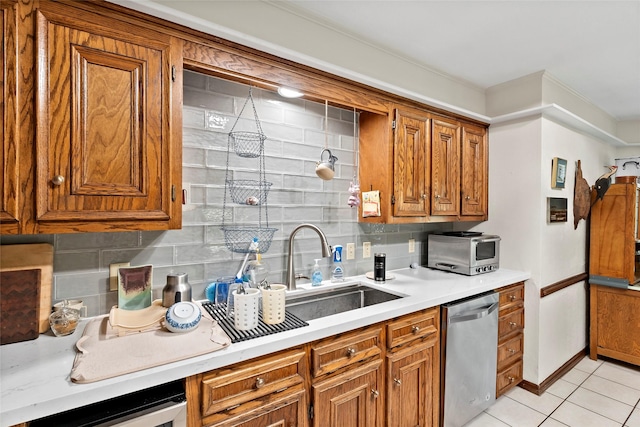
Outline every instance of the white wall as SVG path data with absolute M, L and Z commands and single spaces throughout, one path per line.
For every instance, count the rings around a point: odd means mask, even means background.
M 541 244 L 537 229 L 533 226 L 541 221 L 539 210 L 535 208 L 541 198 L 541 191 L 539 182 L 541 150 L 540 144 L 542 128 L 541 119 L 514 121 L 489 128 L 489 220 L 474 227 L 478 230 L 501 236 L 500 265 L 505 268 L 530 271 L 533 277 L 525 285 L 525 326 L 524 378 L 537 384 L 539 336 L 539 289 L 538 282 L 541 268 L 539 255 Z
M 544 298 L 540 298 L 540 288 L 587 271 L 586 258 L 587 223 L 582 219 L 574 231 L 573 220 L 573 195 L 575 182 L 576 160 L 581 159 L 583 175 L 591 186 L 605 170 L 604 165 L 610 164 L 616 151 L 613 147 L 547 119 L 539 116 L 491 126 L 489 136 L 490 151 L 489 174 L 489 221 L 475 227 L 501 236 L 501 267 L 530 271 L 533 277 L 526 283 L 524 379 L 538 385 L 587 345 L 586 320 L 586 292 L 584 281 Z M 563 223 L 547 223 L 547 197 L 568 198 L 568 221 Z M 551 189 L 551 162 L 554 156 L 568 160 L 566 187 L 562 189 Z

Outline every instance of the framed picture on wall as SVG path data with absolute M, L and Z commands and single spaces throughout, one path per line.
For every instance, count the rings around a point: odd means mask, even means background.
M 554 157 L 552 161 L 552 167 L 551 188 L 559 188 L 561 189 L 565 187 L 566 174 L 567 170 L 567 160 L 558 157 Z

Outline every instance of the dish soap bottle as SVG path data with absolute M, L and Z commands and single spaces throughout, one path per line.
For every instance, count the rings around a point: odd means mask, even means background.
M 315 264 L 312 271 L 312 286 L 320 286 L 323 279 L 322 271 L 318 263 L 321 259 L 315 259 Z
M 333 263 L 331 279 L 332 282 L 340 282 L 344 281 L 344 272 L 342 262 L 342 245 L 335 245 L 333 248 Z

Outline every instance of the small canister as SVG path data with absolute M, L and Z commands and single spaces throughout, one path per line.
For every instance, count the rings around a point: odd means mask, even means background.
M 375 253 L 374 256 L 374 280 L 378 282 L 385 282 L 386 276 L 386 253 Z
M 192 298 L 191 286 L 188 282 L 188 273 L 176 273 L 167 275 L 166 284 L 163 289 L 162 304 L 165 307 L 170 308 L 173 304 L 184 301 L 190 302 Z

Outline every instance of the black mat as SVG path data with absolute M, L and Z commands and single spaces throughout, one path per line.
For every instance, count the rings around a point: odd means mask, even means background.
M 309 324 L 289 312 L 285 312 L 285 319 L 282 323 L 276 324 L 267 324 L 262 321 L 262 312 L 259 313 L 258 327 L 248 330 L 236 330 L 233 319 L 228 318 L 226 314 L 226 304 L 215 304 L 211 302 L 206 302 L 201 304 L 213 318 L 218 322 L 220 326 L 227 334 L 231 338 L 231 342 L 235 343 L 269 335 L 302 327 L 307 326 Z

